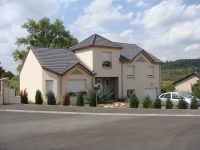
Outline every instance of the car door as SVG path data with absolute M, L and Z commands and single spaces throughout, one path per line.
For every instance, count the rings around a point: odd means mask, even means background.
M 172 102 L 178 104 L 178 102 L 180 99 L 179 95 L 176 93 L 172 93 L 172 99 L 171 97 Z
M 169 98 L 171 101 L 171 93 L 166 93 L 163 98 L 163 102 L 167 102 L 165 101 Z

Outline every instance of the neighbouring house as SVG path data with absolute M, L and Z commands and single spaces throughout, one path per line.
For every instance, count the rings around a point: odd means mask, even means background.
M 194 85 L 200 78 L 200 73 L 193 73 L 189 75 L 175 82 L 174 81 L 175 89 L 175 90 L 179 92 L 183 92 L 192 93 L 192 85 Z
M 36 89 L 40 89 L 44 97 L 48 91 L 52 90 L 55 94 L 58 100 L 61 98 L 65 91 L 74 92 L 84 91 L 87 92 L 92 89 L 96 89 L 98 91 L 111 91 L 114 99 L 123 98 L 127 98 L 134 92 L 139 98 L 141 101 L 147 94 L 154 99 L 160 92 L 160 60 L 135 44 L 113 42 L 101 36 L 94 34 L 76 45 L 68 49 L 42 48 L 32 47 L 29 51 L 20 74 L 20 90 L 27 89 L 29 96 L 29 100 L 34 101 Z

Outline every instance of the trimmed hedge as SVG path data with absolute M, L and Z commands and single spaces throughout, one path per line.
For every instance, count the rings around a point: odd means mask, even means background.
M 154 102 L 154 108 L 156 108 L 161 109 L 162 105 L 162 103 L 160 99 L 158 98 L 160 97 L 156 97 L 156 100 Z
M 90 107 L 96 107 L 97 103 L 96 105 L 96 92 L 95 91 L 91 91 L 90 93 L 89 91 L 89 101 Z
M 28 104 L 28 93 L 25 88 L 23 92 L 23 89 L 20 93 L 21 99 L 21 103 L 24 104 Z
M 40 90 L 39 89 L 36 91 L 35 100 L 35 104 L 43 104 L 43 100 L 42 95 Z
M 134 94 L 132 94 L 130 98 L 130 108 L 138 108 L 139 102 L 139 101 L 136 95 Z
M 50 105 L 56 105 L 56 101 L 55 94 L 51 91 L 50 91 L 46 94 L 47 100 L 47 104 Z
M 168 98 L 166 101 L 166 109 L 173 109 L 173 105 L 172 101 Z
M 147 95 L 148 96 L 144 97 L 143 102 L 143 108 L 152 108 L 153 105 L 152 102 L 151 98 Z
M 179 99 L 178 105 L 178 109 L 187 109 L 188 107 L 188 105 L 186 101 L 182 99 L 180 101 Z
M 62 105 L 67 105 L 65 106 L 70 105 L 70 96 L 69 92 L 65 92 L 63 96 L 62 103 Z
M 198 102 L 196 98 L 194 96 L 191 102 L 190 109 L 198 109 L 199 105 L 198 107 Z
M 84 102 L 83 93 L 81 92 L 79 92 L 77 96 L 77 101 L 76 105 L 79 106 L 84 106 Z

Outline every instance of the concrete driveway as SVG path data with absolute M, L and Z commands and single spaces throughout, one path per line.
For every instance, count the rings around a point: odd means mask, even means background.
M 78 150 L 150 150 L 169 150 L 173 149 L 180 150 L 199 150 L 200 144 L 200 116 L 132 116 L 119 116 L 115 115 L 111 116 L 107 115 L 79 115 L 65 114 L 57 113 L 59 114 L 44 113 L 10 112 L 0 111 L 0 150 Z

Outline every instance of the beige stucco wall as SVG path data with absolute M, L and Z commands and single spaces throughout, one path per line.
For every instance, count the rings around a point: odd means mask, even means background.
M 30 101 L 35 102 L 35 94 L 37 89 L 41 90 L 42 92 L 42 68 L 36 58 L 31 50 L 30 50 L 28 54 L 25 62 L 21 71 L 20 76 L 20 90 L 22 90 L 27 89 L 28 95 L 29 102 Z
M 184 80 L 183 80 L 175 85 L 175 90 L 179 92 L 186 92 L 191 93 L 192 91 L 191 87 L 192 87 L 193 84 L 198 83 L 196 82 L 200 79 L 199 78 L 195 76 L 190 76 L 192 77 L 187 78 Z
M 92 72 L 93 70 L 93 60 L 94 62 L 93 57 L 93 50 L 89 48 L 88 49 L 84 50 L 86 49 L 82 50 L 79 50 L 75 52 L 76 56 L 88 67 Z
M 156 88 L 159 95 L 160 91 L 160 65 L 151 63 L 143 54 L 140 54 L 138 57 L 142 56 L 146 62 L 140 62 L 134 61 L 130 63 L 123 63 L 123 97 L 127 97 L 127 90 L 130 89 L 135 89 L 136 94 L 139 99 L 142 101 L 145 95 L 145 89 Z M 127 77 L 127 67 L 129 66 L 134 66 L 135 68 L 135 77 Z M 153 66 L 154 68 L 154 74 L 153 78 L 148 78 L 147 75 L 147 69 L 149 66 Z M 137 60 L 137 58 L 134 59 Z

